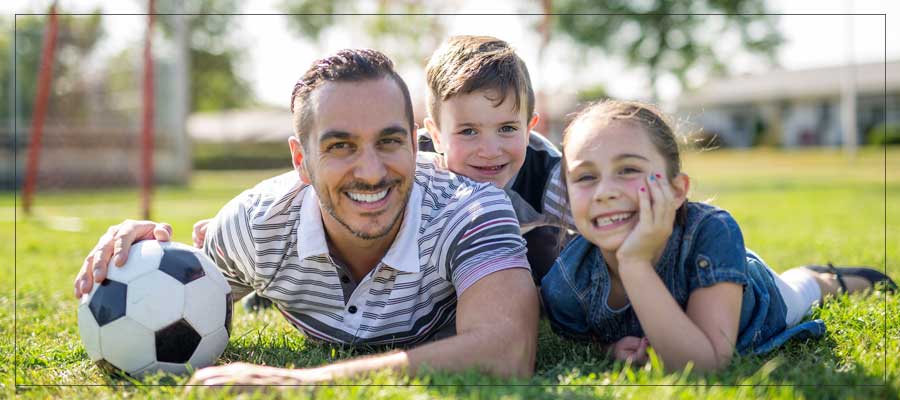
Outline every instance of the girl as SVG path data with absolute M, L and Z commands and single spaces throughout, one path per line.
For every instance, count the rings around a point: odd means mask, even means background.
M 740 354 L 768 352 L 792 337 L 817 337 L 825 332 L 823 320 L 801 321 L 813 305 L 832 293 L 863 291 L 879 281 L 895 286 L 887 276 L 869 268 L 798 267 L 777 275 L 759 257 L 745 248 L 741 232 L 735 220 L 725 211 L 709 205 L 686 201 L 691 179 L 682 173 L 677 141 L 666 118 L 650 106 L 634 102 L 608 101 L 591 105 L 577 115 L 564 133 L 562 169 L 575 223 L 581 236 L 569 243 L 542 282 L 541 297 L 554 330 L 563 335 L 609 343 L 616 358 L 643 361 L 649 342 L 669 369 L 681 369 L 690 361 L 700 370 L 716 370 L 728 364 L 735 350 Z

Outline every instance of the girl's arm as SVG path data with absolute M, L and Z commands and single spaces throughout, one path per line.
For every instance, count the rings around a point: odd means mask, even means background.
M 687 311 L 683 311 L 649 263 L 631 263 L 626 265 L 619 264 L 619 273 L 632 306 L 648 339 L 668 370 L 682 369 L 688 362 L 693 362 L 698 370 L 714 370 L 724 367 L 730 362 L 739 327 L 739 321 L 742 297 L 742 285 L 729 282 L 721 282 L 705 288 L 694 290 L 689 297 Z
M 686 178 L 679 175 L 677 185 L 684 187 L 677 195 L 671 190 L 671 186 L 662 174 L 648 176 L 646 188 L 641 188 L 638 193 L 639 207 L 639 222 L 617 250 L 618 273 L 644 332 L 668 369 L 681 369 L 691 360 L 699 370 L 714 370 L 725 366 L 731 358 L 739 327 L 743 286 L 737 283 L 719 282 L 693 290 L 688 301 L 687 312 L 683 311 L 655 271 L 653 266 L 654 260 L 658 260 L 672 232 L 676 210 L 685 201 L 684 194 L 688 183 Z

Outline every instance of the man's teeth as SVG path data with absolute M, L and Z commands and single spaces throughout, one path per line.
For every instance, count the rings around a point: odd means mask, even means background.
M 358 202 L 362 202 L 369 203 L 376 202 L 382 200 L 387 194 L 389 190 L 385 190 L 380 192 L 374 193 L 361 193 L 347 192 L 348 196 L 353 200 Z
M 595 224 L 600 227 L 608 225 L 630 218 L 634 214 L 630 212 L 622 213 L 600 218 L 595 219 Z

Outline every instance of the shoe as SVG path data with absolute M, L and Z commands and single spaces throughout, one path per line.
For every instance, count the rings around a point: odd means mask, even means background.
M 245 311 L 252 312 L 258 312 L 264 309 L 272 307 L 272 301 L 266 298 L 259 296 L 254 292 L 247 295 L 243 301 L 243 306 Z
M 892 293 L 898 288 L 893 280 L 883 273 L 873 268 L 867 267 L 853 267 L 841 266 L 835 267 L 830 262 L 825 266 L 821 266 L 813 265 L 804 267 L 819 273 L 831 273 L 835 275 L 840 286 L 844 293 L 848 292 L 843 276 L 849 276 L 860 277 L 870 282 L 872 288 L 877 284 L 883 282 L 885 290 Z

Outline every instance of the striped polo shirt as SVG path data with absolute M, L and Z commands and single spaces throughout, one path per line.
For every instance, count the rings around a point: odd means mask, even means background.
M 316 193 L 312 187 L 301 183 L 294 171 L 266 180 L 229 202 L 209 225 L 204 249 L 216 262 L 239 297 L 251 291 L 273 301 L 290 323 L 310 337 L 334 343 L 380 345 L 387 344 L 405 346 L 428 340 L 437 332 L 454 324 L 457 299 L 469 286 L 491 273 L 510 268 L 528 268 L 524 243 L 514 211 L 505 193 L 486 183 L 479 183 L 439 168 L 436 154 L 420 153 L 410 196 L 399 232 L 385 256 L 360 282 L 354 282 L 349 271 L 329 254 Z

